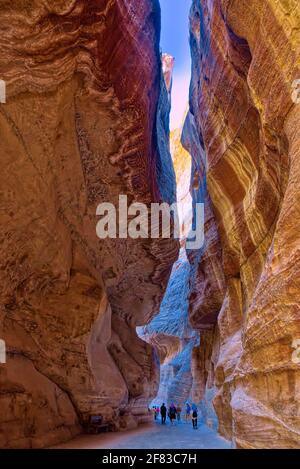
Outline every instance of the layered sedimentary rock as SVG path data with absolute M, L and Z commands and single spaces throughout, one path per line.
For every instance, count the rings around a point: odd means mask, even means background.
M 161 70 L 160 80 L 161 90 L 158 105 L 156 124 L 157 140 L 159 151 L 159 158 L 157 159 L 156 166 L 157 179 L 161 193 L 161 197 L 171 205 L 176 199 L 176 179 L 170 153 L 170 134 L 169 127 L 171 104 L 172 76 L 174 63 L 174 60 L 172 56 L 168 54 L 161 54 L 162 69 Z
M 1 29 L 0 48 L 0 78 L 6 82 L 6 104 L 0 104 L 1 162 L 1 208 L 0 261 L 1 305 L 0 338 L 6 341 L 8 363 L 0 365 L 0 447 L 37 447 L 67 439 L 79 431 L 90 415 L 102 415 L 105 423 L 115 422 L 115 429 L 133 425 L 145 415 L 147 401 L 156 394 L 158 379 L 157 363 L 152 347 L 137 336 L 135 328 L 149 321 L 159 307 L 173 262 L 178 254 L 177 242 L 167 239 L 99 239 L 96 235 L 96 207 L 102 202 L 111 202 L 117 207 L 119 194 L 128 195 L 128 203 L 161 201 L 167 192 L 162 190 L 161 168 L 171 168 L 170 157 L 163 141 L 167 132 L 166 111 L 163 106 L 167 93 L 162 76 L 159 48 L 159 8 L 157 0 L 90 0 L 53 0 L 41 2 L 0 2 Z M 174 199 L 175 179 L 171 169 L 163 175 L 168 181 L 168 199 Z M 161 126 L 157 129 L 157 119 L 161 119 Z
M 198 336 L 191 328 L 188 318 L 188 305 L 190 266 L 184 246 L 186 238 L 191 226 L 192 217 L 190 187 L 191 171 L 191 157 L 182 145 L 180 139 L 183 128 L 177 128 L 167 135 L 170 143 L 169 147 L 176 177 L 176 196 L 179 225 L 179 232 L 181 248 L 179 257 L 173 267 L 167 289 L 158 314 L 147 326 L 139 329 L 140 336 L 154 347 L 157 352 L 160 363 L 160 383 L 158 392 L 152 403 L 159 406 L 164 402 L 169 405 L 174 402 L 183 406 L 185 401 L 190 397 L 192 386 L 191 361 L 193 348 L 197 342 Z M 174 63 L 173 57 L 168 54 L 164 53 L 162 59 L 164 80 L 168 93 L 169 103 L 171 103 L 172 75 Z
M 160 361 L 161 366 L 160 373 L 160 387 L 154 401 L 158 406 L 163 402 L 170 404 L 173 402 L 182 406 L 191 394 L 192 385 L 191 360 L 193 348 L 197 345 L 198 335 L 190 326 L 188 316 L 188 304 L 189 284 L 190 266 L 186 254 L 185 249 L 181 248 L 180 255 L 178 259 L 174 264 L 166 292 L 158 314 L 150 323 L 139 330 L 140 335 L 148 342 L 154 346 L 157 351 Z
M 215 430 L 219 429 L 219 422 L 213 405 L 213 401 L 216 394 L 216 387 L 214 381 L 214 365 L 212 359 L 212 352 L 215 338 L 213 329 L 201 330 L 200 339 L 200 344 L 193 349 L 192 354 L 191 369 L 193 382 L 191 395 L 192 401 L 198 404 L 199 410 L 199 420 Z
M 300 277 L 299 246 L 300 211 L 296 201 L 300 194 L 299 133 L 300 109 L 292 83 L 300 77 L 300 7 L 298 1 L 248 0 L 194 0 L 190 16 L 193 65 L 189 113 L 184 136 L 185 146 L 193 145 L 199 166 L 205 161 L 205 169 L 200 170 L 200 187 L 194 198 L 203 196 L 202 185 L 207 183 L 206 205 L 205 244 L 203 251 L 189 253 L 192 264 L 190 314 L 192 326 L 211 335 L 211 340 L 203 342 L 211 352 L 210 365 L 207 365 L 207 353 L 194 352 L 193 370 L 203 396 L 205 381 L 208 387 L 213 387 L 208 371 L 212 363 L 213 381 L 217 388 L 214 404 L 219 418 L 219 429 L 223 435 L 234 440 L 238 447 L 247 448 L 300 447 L 300 371 L 295 348 L 300 335 Z
M 221 260 L 221 248 L 220 239 L 212 207 L 211 199 L 207 189 L 206 173 L 207 165 L 206 157 L 201 130 L 197 128 L 195 118 L 191 110 L 187 114 L 183 130 L 182 139 L 182 143 L 192 158 L 192 167 L 190 183 L 190 192 L 192 196 L 192 203 L 194 218 L 195 219 L 196 204 L 204 204 L 204 229 L 205 235 L 203 248 L 196 250 L 189 250 L 188 253 L 191 266 L 190 287 L 189 305 L 190 313 L 190 322 L 194 329 L 210 329 L 214 326 L 218 312 L 223 300 L 225 289 L 225 282 L 223 268 Z
M 177 196 L 177 204 L 180 227 L 180 234 L 181 244 L 184 244 L 191 228 L 193 212 L 192 209 L 192 200 L 190 191 L 191 169 L 191 157 L 188 151 L 183 147 L 181 142 L 182 128 L 176 128 L 171 131 L 170 136 L 170 149 L 176 176 Z

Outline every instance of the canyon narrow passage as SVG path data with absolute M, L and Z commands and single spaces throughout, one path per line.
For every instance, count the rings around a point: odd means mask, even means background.
M 26 449 L 62 447 L 95 448 L 226 448 L 251 449 L 300 448 L 300 0 L 54 0 L 0 1 L 0 200 L 0 449 Z M 196 428 L 186 423 L 169 424 L 177 412 L 191 417 Z M 153 419 L 157 412 L 168 416 L 165 427 Z
M 191 65 L 189 41 L 189 20 L 190 2 L 178 2 L 175 6 L 172 0 L 161 0 L 161 39 L 160 43 L 163 75 L 168 97 L 169 111 L 169 148 L 176 179 L 176 193 L 177 207 L 180 230 L 180 249 L 178 258 L 173 266 L 168 284 L 158 313 L 146 326 L 138 328 L 138 333 L 141 338 L 151 344 L 158 354 L 160 362 L 160 381 L 157 395 L 150 404 L 151 408 L 161 406 L 163 402 L 169 407 L 172 402 L 184 410 L 187 399 L 193 402 L 192 383 L 193 379 L 191 369 L 193 349 L 199 344 L 199 333 L 192 328 L 189 322 L 189 296 L 190 264 L 187 252 L 187 241 L 193 222 L 193 202 L 191 190 L 192 166 L 192 156 L 183 146 L 181 139 L 189 104 L 189 88 L 191 77 Z

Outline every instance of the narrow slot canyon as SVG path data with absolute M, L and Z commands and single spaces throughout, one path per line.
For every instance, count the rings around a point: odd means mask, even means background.
M 0 188 L 0 449 L 56 448 L 234 448 L 245 449 L 300 448 L 300 3 L 294 0 L 81 0 L 33 0 L 29 2 L 0 2 L 0 155 L 1 159 Z M 155 203 L 170 207 L 177 202 L 178 213 L 171 220 L 170 236 L 163 236 L 163 220 L 158 219 L 159 235 L 149 235 Z M 181 406 L 181 420 L 173 427 L 154 420 L 152 409 L 163 404 Z M 186 402 L 198 406 L 198 431 L 184 419 Z M 100 205 L 105 206 L 106 229 L 110 231 L 115 212 L 116 228 L 100 237 Z M 90 429 L 95 418 L 107 433 L 92 435 Z M 203 244 L 191 243 L 191 236 L 203 229 Z M 198 207 L 204 207 L 203 225 L 199 226 Z M 124 235 L 123 214 L 129 224 Z

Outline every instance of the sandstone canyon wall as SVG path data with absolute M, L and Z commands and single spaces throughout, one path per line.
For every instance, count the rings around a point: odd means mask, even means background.
M 192 216 L 190 188 L 191 168 L 191 157 L 182 145 L 180 139 L 182 128 L 177 128 L 168 133 L 169 150 L 171 154 L 176 180 L 176 197 L 180 227 L 180 243 L 181 247 L 178 259 L 174 264 L 165 294 L 158 313 L 149 324 L 137 330 L 142 338 L 153 346 L 157 353 L 160 363 L 160 385 L 152 405 L 161 406 L 162 402 L 169 406 L 172 402 L 184 406 L 185 401 L 191 397 L 192 383 L 191 362 L 192 352 L 198 341 L 198 334 L 190 327 L 188 315 L 188 305 L 190 265 L 186 255 L 185 240 L 190 228 Z M 174 58 L 166 53 L 162 53 L 163 73 L 169 102 L 171 105 L 172 78 L 174 63 Z M 169 186 L 165 178 L 165 187 Z M 166 104 L 162 108 L 167 109 Z
M 147 323 L 158 310 L 178 248 L 176 241 L 165 239 L 99 239 L 96 235 L 96 206 L 103 201 L 118 205 L 119 194 L 127 194 L 129 203 L 135 201 L 147 203 L 175 197 L 175 179 L 165 138 L 168 133 L 167 91 L 162 76 L 159 48 L 159 5 L 157 0 L 49 0 L 32 2 L 0 2 L 0 77 L 7 85 L 7 103 L 0 105 L 1 161 L 1 203 L 0 263 L 1 303 L 0 338 L 6 341 L 8 363 L 0 365 L 0 447 L 40 447 L 70 438 L 92 414 L 102 414 L 105 423 L 115 422 L 116 429 L 132 426 L 145 417 L 148 401 L 157 393 L 158 371 L 153 348 L 137 336 L 136 327 Z
M 292 101 L 292 82 L 300 77 L 300 6 L 298 1 L 262 0 L 193 0 L 190 19 L 192 62 L 192 79 L 190 93 L 190 107 L 183 136 L 183 143 L 193 156 L 192 192 L 194 201 L 205 200 L 205 246 L 201 252 L 189 252 L 191 267 L 190 319 L 192 326 L 200 331 L 200 348 L 193 351 L 194 392 L 202 399 L 207 390 L 216 387 L 214 406 L 218 415 L 220 432 L 241 448 L 300 447 L 300 367 L 293 360 L 293 341 L 300 338 L 300 210 L 298 201 L 300 196 L 300 105 Z
M 177 200 L 178 214 L 180 226 L 180 235 L 181 243 L 183 246 L 191 228 L 193 215 L 192 204 L 192 199 L 190 191 L 191 171 L 192 162 L 190 154 L 186 150 L 181 143 L 182 127 L 174 129 L 170 132 L 170 150 L 172 157 L 173 164 L 176 177 L 176 184 L 177 192 L 176 190 Z
M 160 369 L 160 384 L 158 393 L 153 402 L 153 404 L 160 406 L 164 401 L 167 406 L 172 403 L 179 404 L 183 407 L 185 403 L 191 396 L 192 386 L 193 380 L 191 370 L 191 361 L 193 349 L 198 344 L 198 335 L 190 326 L 188 315 L 188 305 L 189 285 L 190 265 L 186 255 L 185 248 L 182 246 L 178 260 L 174 264 L 166 292 L 164 297 L 158 314 L 150 323 L 139 330 L 140 335 L 148 342 L 153 345 L 158 354 L 161 366 Z

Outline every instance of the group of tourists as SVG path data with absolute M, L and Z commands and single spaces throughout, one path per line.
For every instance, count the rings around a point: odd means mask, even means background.
M 171 425 L 174 425 L 176 421 L 179 422 L 181 421 L 181 417 L 182 409 L 180 405 L 176 406 L 172 402 L 168 410 L 164 402 L 161 407 L 157 406 L 152 406 L 152 411 L 154 418 L 154 420 L 158 420 L 160 414 L 162 424 L 166 424 L 167 415 L 170 421 Z M 192 420 L 193 429 L 197 429 L 198 417 L 198 410 L 196 404 L 189 405 L 189 402 L 186 402 L 185 411 L 185 422 L 187 423 Z

